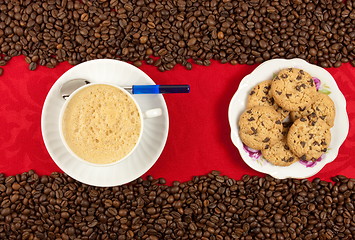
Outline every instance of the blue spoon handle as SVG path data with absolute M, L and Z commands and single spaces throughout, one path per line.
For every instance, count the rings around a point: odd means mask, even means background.
M 156 94 L 175 93 L 189 93 L 190 91 L 190 86 L 188 85 L 133 85 L 132 88 L 132 94 Z

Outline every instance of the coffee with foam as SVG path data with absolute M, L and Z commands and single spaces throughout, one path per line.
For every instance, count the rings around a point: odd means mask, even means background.
M 142 122 L 139 109 L 131 97 L 121 89 L 110 85 L 102 84 L 92 84 L 78 91 L 69 101 L 64 112 L 62 120 L 62 132 L 65 140 L 68 146 L 78 157 L 89 162 L 97 164 L 109 164 L 120 160 L 127 156 L 133 149 L 139 140 L 141 134 Z

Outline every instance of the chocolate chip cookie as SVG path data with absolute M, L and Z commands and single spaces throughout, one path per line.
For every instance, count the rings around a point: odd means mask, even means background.
M 294 121 L 299 118 L 309 116 L 316 118 L 318 117 L 319 118 L 323 120 L 331 127 L 334 125 L 335 112 L 335 108 L 334 103 L 332 100 L 328 95 L 318 92 L 316 95 L 316 99 L 314 103 L 307 107 L 302 111 L 292 112 L 290 114 L 291 119 Z
M 282 133 L 285 138 L 286 138 L 289 130 L 293 123 L 294 122 L 284 122 L 282 123 L 283 127 Z
M 239 134 L 242 141 L 245 144 L 249 147 L 259 150 L 267 148 L 274 144 L 282 138 L 282 132 L 283 128 L 282 123 L 282 118 L 281 114 L 277 113 L 273 107 L 260 106 L 256 106 L 247 109 L 242 113 L 239 119 L 238 126 L 239 124 Z
M 286 138 L 285 138 L 266 149 L 262 149 L 261 152 L 264 158 L 270 162 L 271 163 L 277 166 L 288 166 L 298 161 L 299 161 L 298 157 L 294 155 L 294 154 L 287 145 Z
M 301 117 L 294 122 L 291 126 L 287 135 L 287 143 L 292 152 L 298 157 L 302 160 L 310 161 L 314 161 L 318 159 L 322 154 L 326 152 L 331 140 L 331 135 L 329 127 L 322 119 L 318 118 L 313 118 Z
M 273 98 L 277 104 L 286 110 L 293 111 L 303 111 L 307 106 L 311 105 L 314 101 L 314 97 L 317 92 L 314 82 L 310 74 L 309 74 L 303 70 L 295 68 L 286 68 L 288 69 L 283 69 L 274 77 L 272 82 L 270 91 Z
M 275 102 L 270 92 L 270 91 L 272 80 L 267 80 L 260 83 L 253 88 L 250 92 L 248 96 L 247 104 L 247 108 L 253 107 L 256 106 L 270 106 L 274 107 L 277 112 L 278 112 L 285 118 L 289 115 L 289 111 L 283 109 L 275 103 Z

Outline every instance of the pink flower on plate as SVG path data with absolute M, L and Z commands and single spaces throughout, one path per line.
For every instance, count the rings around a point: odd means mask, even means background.
M 322 86 L 321 80 L 315 77 L 312 77 L 313 80 L 315 84 L 317 91 L 321 92 L 322 93 L 327 95 L 331 94 L 331 92 L 329 86 L 325 84 Z
M 321 83 L 320 79 L 316 78 L 317 77 L 312 77 L 313 80 L 315 84 L 317 91 L 320 89 Z
M 308 168 L 308 167 L 312 167 L 316 166 L 317 162 L 319 162 L 324 158 L 324 154 L 315 161 L 309 161 L 301 160 L 299 161 L 300 163 Z
M 250 155 L 248 156 L 256 160 L 257 158 L 258 160 L 261 156 L 261 151 L 259 150 L 257 150 L 250 148 L 244 144 L 243 145 L 243 149 Z

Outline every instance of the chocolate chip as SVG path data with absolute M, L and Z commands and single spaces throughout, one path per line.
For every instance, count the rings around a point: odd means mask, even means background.
M 299 85 L 298 85 L 294 88 L 298 91 L 301 91 L 301 89 Z
M 288 162 L 292 162 L 294 159 L 294 157 L 290 157 L 286 160 L 284 161 Z
M 283 74 L 282 73 L 281 78 L 287 78 L 288 76 L 288 74 Z
M 289 98 L 293 95 L 291 94 L 287 94 L 286 92 L 286 97 Z
M 265 143 L 270 141 L 270 139 L 271 138 L 267 137 L 261 142 Z
M 307 121 L 307 119 L 303 117 L 302 118 L 301 116 L 300 121 L 303 122 Z
M 323 121 L 326 117 L 327 116 L 320 116 L 320 117 Z
M 261 100 L 263 102 L 268 102 L 268 98 L 264 96 L 263 96 Z
M 282 121 L 278 120 L 274 123 L 277 124 L 278 124 L 278 125 L 282 123 L 280 122 Z
M 300 70 L 299 73 L 303 75 L 304 75 L 304 71 L 302 70 Z
M 269 149 L 269 145 L 265 145 L 264 149 Z
M 309 115 L 308 116 L 309 119 L 317 117 L 316 113 L 314 112 L 313 112 Z
M 282 91 L 276 91 L 278 90 L 274 91 L 279 95 L 283 94 L 282 93 Z
M 307 142 L 301 141 L 300 143 L 303 148 L 305 147 L 306 143 Z
M 247 120 L 250 121 L 254 121 L 255 120 L 254 117 L 251 117 Z
M 253 136 L 255 134 L 257 134 L 257 130 L 253 127 L 251 127 L 251 129 L 253 133 L 252 132 Z
M 315 146 L 320 146 L 319 142 L 318 141 L 314 141 L 313 144 Z
M 255 91 L 251 91 L 250 94 L 251 95 L 255 94 Z
M 299 109 L 299 111 L 303 111 L 307 108 L 305 107 L 301 108 L 303 107 L 298 107 Z
M 297 80 L 301 80 L 302 78 L 301 74 L 300 76 L 299 74 L 296 78 Z
M 309 135 L 309 139 L 312 139 L 314 135 L 315 134 L 310 133 Z
M 305 161 L 306 159 L 306 155 L 302 155 L 300 158 L 300 159 Z
M 323 148 L 322 150 L 323 152 L 327 152 L 327 148 Z
M 284 145 L 284 149 L 287 150 L 289 150 L 289 147 L 286 145 Z

